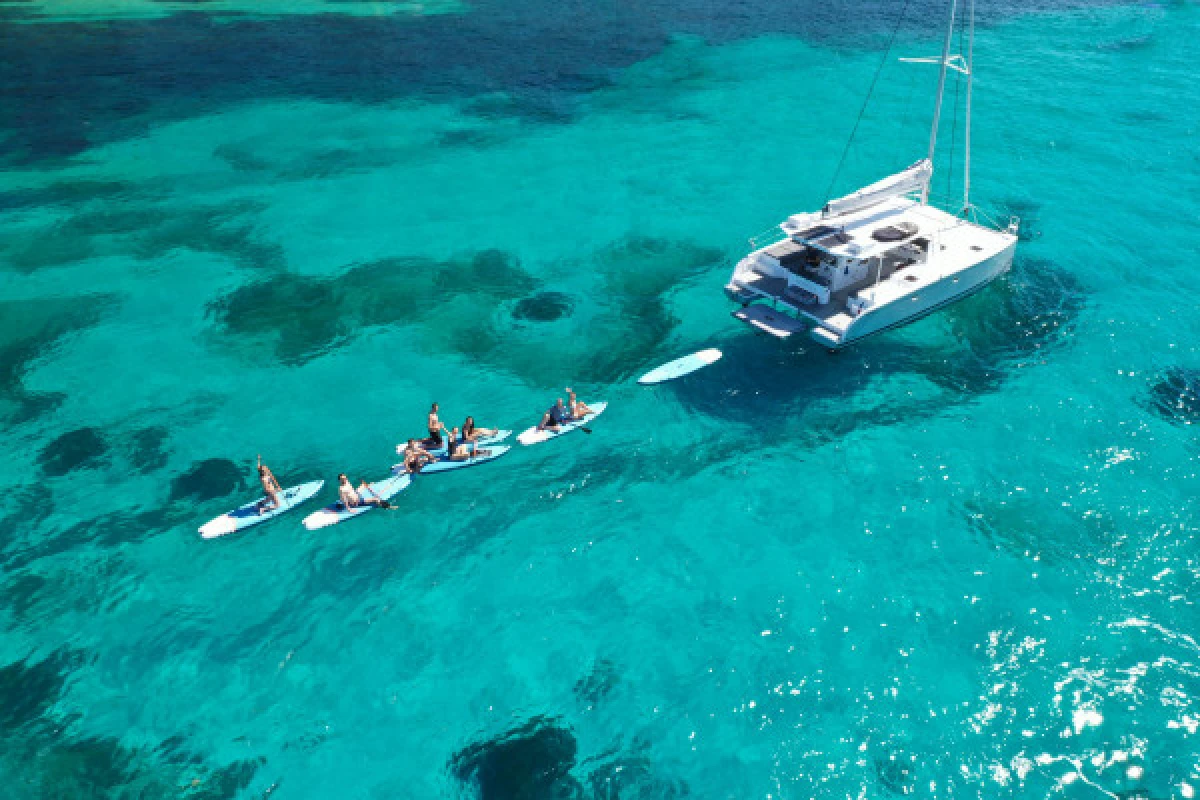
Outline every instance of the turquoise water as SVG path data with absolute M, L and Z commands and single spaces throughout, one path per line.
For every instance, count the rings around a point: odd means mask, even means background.
M 1199 251 L 1200 10 L 1193 4 L 984 8 L 976 38 L 974 197 L 1024 221 L 1012 275 L 930 319 L 838 354 L 757 336 L 731 321 L 721 287 L 747 236 L 821 202 L 889 33 L 895 7 L 647 6 L 360 4 L 322 16 L 225 2 L 208 13 L 47 0 L 2 8 L 0 228 L 0 476 L 9 488 L 0 501 L 0 776 L 10 797 L 622 797 L 1188 797 L 1200 781 L 1196 514 L 1200 320 L 1189 287 Z M 568 385 L 611 406 L 592 431 L 511 453 L 497 464 L 418 480 L 389 511 L 309 534 L 297 514 L 222 540 L 201 541 L 195 528 L 251 496 L 253 456 L 261 452 L 286 485 L 337 474 L 381 478 L 434 399 L 447 420 L 524 428 Z M 900 32 L 834 191 L 850 191 L 923 155 L 934 72 L 893 58 L 935 53 L 940 10 L 918 3 Z M 726 358 L 686 380 L 646 390 L 633 382 L 648 367 L 715 343 Z

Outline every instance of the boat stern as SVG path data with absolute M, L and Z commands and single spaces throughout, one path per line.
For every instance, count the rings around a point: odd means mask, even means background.
M 844 338 L 836 333 L 824 327 L 817 325 L 812 328 L 809 332 L 810 337 L 816 342 L 822 346 L 830 350 L 839 350 L 844 344 Z

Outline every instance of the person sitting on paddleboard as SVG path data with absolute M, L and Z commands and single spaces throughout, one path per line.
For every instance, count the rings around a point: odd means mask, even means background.
M 461 432 L 462 439 L 469 442 L 473 442 L 479 438 L 494 436 L 498 433 L 498 429 L 477 428 L 472 416 L 468 416 L 462 427 Z
M 440 422 L 438 414 L 439 410 L 439 405 L 435 401 L 432 406 L 428 416 L 428 427 L 429 437 L 425 441 L 427 445 L 435 448 L 442 446 L 442 432 L 447 430 L 444 424 Z
M 564 406 L 562 398 L 559 398 L 554 406 L 549 409 L 543 416 L 542 420 L 538 426 L 538 430 L 548 430 L 556 431 L 563 424 L 571 420 L 571 416 L 569 410 Z
M 573 419 L 578 420 L 594 412 L 585 403 L 577 400 L 575 391 L 567 386 L 565 390 L 568 394 L 568 409 Z
M 407 447 L 403 450 L 404 462 L 404 467 L 406 472 L 412 474 L 419 472 L 422 467 L 429 463 L 433 463 L 436 459 L 427 451 L 414 439 L 410 439 Z
M 489 450 L 480 450 L 471 442 L 462 437 L 459 429 L 455 428 L 449 433 L 447 446 L 448 460 L 457 461 L 467 460 L 479 456 L 485 456 L 489 454 Z
M 265 495 L 264 500 L 258 505 L 258 514 L 281 507 L 281 502 L 278 495 L 282 490 L 277 480 L 269 468 L 263 464 L 259 453 L 257 470 Z
M 342 505 L 348 509 L 357 508 L 366 505 L 387 508 L 391 507 L 388 502 L 377 496 L 363 497 L 353 486 L 345 473 L 338 475 L 339 485 L 339 499 Z M 373 494 L 368 484 L 363 480 L 359 488 Z

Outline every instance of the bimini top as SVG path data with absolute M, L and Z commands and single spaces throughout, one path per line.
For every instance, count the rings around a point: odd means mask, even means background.
M 920 237 L 931 237 L 934 233 L 967 223 L 961 219 L 938 208 L 904 196 L 897 196 L 853 212 L 828 218 L 821 214 L 795 215 L 779 227 L 787 231 L 791 242 L 812 247 L 832 255 L 860 259 L 874 257 Z M 797 227 L 794 223 L 799 220 L 810 222 L 807 227 Z
M 841 249 L 850 242 L 848 228 L 861 226 L 864 215 L 860 213 L 871 209 L 888 210 L 883 216 L 890 217 L 899 209 L 895 201 L 905 199 L 904 206 L 913 205 L 906 195 L 926 190 L 932 174 L 932 163 L 927 159 L 923 159 L 902 172 L 885 178 L 848 195 L 828 202 L 820 212 L 792 215 L 779 226 L 791 238 L 831 252 Z M 909 225 L 917 224 L 912 220 L 888 219 L 881 222 L 881 227 L 900 224 L 899 230 L 907 233 Z M 876 242 L 895 242 L 910 238 L 910 234 L 889 238 L 873 237 Z M 872 231 L 864 231 L 867 239 L 872 238 Z M 869 218 L 879 218 L 873 214 Z

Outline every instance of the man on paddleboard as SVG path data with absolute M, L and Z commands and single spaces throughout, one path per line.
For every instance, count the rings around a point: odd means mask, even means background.
M 260 453 L 257 458 L 257 470 L 265 495 L 264 499 L 259 505 L 258 510 L 259 514 L 278 508 L 281 504 L 278 494 L 283 491 L 269 467 L 263 464 Z
M 538 430 L 556 430 L 563 424 L 571 420 L 571 416 L 570 412 L 564 405 L 562 398 L 558 398 L 556 404 L 549 409 L 544 415 L 538 426 Z
M 428 446 L 436 448 L 442 446 L 442 432 L 446 430 L 446 426 L 440 422 L 438 414 L 439 410 L 439 406 L 436 402 L 432 404 L 431 410 L 428 415 L 428 420 L 427 424 L 429 437 L 425 440 Z
M 343 506 L 348 509 L 356 508 L 366 505 L 371 505 L 386 508 L 392 507 L 388 502 L 376 496 L 363 497 L 353 486 L 345 473 L 338 475 L 339 485 L 339 499 Z M 359 488 L 373 494 L 368 484 L 363 480 Z

